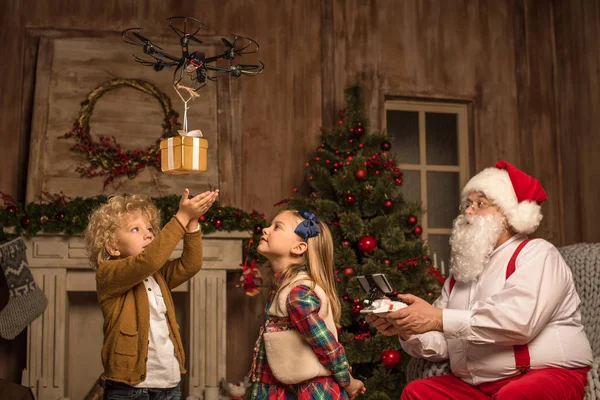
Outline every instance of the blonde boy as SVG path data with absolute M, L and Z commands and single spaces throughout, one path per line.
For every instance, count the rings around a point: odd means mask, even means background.
M 127 395 L 137 399 L 151 399 L 159 397 L 167 400 L 180 398 L 179 382 L 184 369 L 184 352 L 176 319 L 170 290 L 191 279 L 202 267 L 202 240 L 198 218 L 208 210 L 218 195 L 218 191 L 206 192 L 191 198 L 187 189 L 181 198 L 178 211 L 159 233 L 160 214 L 151 202 L 140 196 L 115 196 L 91 214 L 85 236 L 91 264 L 96 271 L 98 300 L 104 316 L 104 341 L 101 355 L 104 368 L 105 390 L 104 399 L 122 398 Z M 183 253 L 179 259 L 167 260 L 182 237 L 184 242 Z

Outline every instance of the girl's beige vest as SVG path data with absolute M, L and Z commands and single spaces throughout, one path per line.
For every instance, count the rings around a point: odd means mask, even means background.
M 293 328 L 286 330 L 271 329 L 267 321 L 264 337 L 265 347 L 269 366 L 274 376 L 284 384 L 296 384 L 320 376 L 328 376 L 332 373 L 323 365 L 319 361 L 311 346 L 299 332 Z M 321 305 L 319 315 L 325 322 L 328 329 L 337 341 L 338 335 L 329 300 L 323 289 L 314 283 L 306 273 L 300 272 L 292 281 L 277 292 L 268 311 L 268 317 L 289 318 L 286 303 L 290 291 L 297 286 L 303 285 L 311 287 L 320 300 Z

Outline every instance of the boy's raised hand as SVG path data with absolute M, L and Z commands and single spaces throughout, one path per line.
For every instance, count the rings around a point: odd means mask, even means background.
M 190 198 L 189 197 L 189 190 L 186 188 L 180 200 L 179 209 L 175 216 L 178 218 L 181 223 L 187 226 L 188 230 L 195 230 L 198 225 L 198 219 L 201 215 L 205 214 L 217 198 L 219 193 L 218 189 L 214 191 L 207 191 Z

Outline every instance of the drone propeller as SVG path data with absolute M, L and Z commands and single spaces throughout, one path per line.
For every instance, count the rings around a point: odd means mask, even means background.
M 143 47 L 148 46 L 161 50 L 163 50 L 161 47 L 155 44 L 149 39 L 140 34 L 141 28 L 130 28 L 124 31 L 123 31 L 122 35 L 124 42 L 134 45 Z
M 169 25 L 176 34 L 181 38 L 188 36 L 192 40 L 199 41 L 197 42 L 203 43 L 196 38 L 192 38 L 206 25 L 196 18 L 179 16 L 172 17 L 166 19 L 169 21 Z M 187 24 L 188 20 L 198 24 L 197 29 L 192 33 L 187 32 Z M 183 19 L 183 30 L 173 25 L 173 22 L 181 20 Z

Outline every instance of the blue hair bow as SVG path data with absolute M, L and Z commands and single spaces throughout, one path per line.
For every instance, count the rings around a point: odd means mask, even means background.
M 313 213 L 306 211 L 299 211 L 300 216 L 306 219 L 295 228 L 294 232 L 300 236 L 306 241 L 307 239 L 315 236 L 320 233 L 320 229 L 318 226 L 318 221 L 316 217 Z

